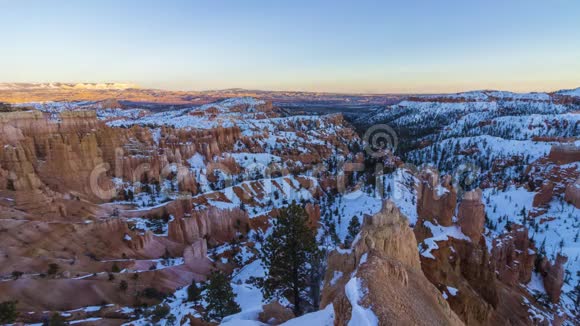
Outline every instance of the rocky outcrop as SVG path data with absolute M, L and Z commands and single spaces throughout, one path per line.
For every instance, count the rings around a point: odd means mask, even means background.
M 458 210 L 458 224 L 470 240 L 452 236 L 436 241 L 437 248 L 430 250 L 430 255 L 421 255 L 422 270 L 431 283 L 447 295 L 450 306 L 465 323 L 471 325 L 506 324 L 525 324 L 528 320 L 527 307 L 521 307 L 520 298 L 525 292 L 520 292 L 519 282 L 529 282 L 534 263 L 535 253 L 527 235 L 527 230 L 514 226 L 510 233 L 505 234 L 495 241 L 491 254 L 482 235 L 485 217 L 484 206 L 481 201 L 481 190 L 466 192 Z M 419 241 L 422 245 L 425 239 L 432 238 L 432 224 L 420 218 L 413 229 Z M 455 289 L 453 294 L 449 291 L 449 287 Z
M 493 240 L 492 259 L 497 271 L 498 279 L 503 282 L 511 286 L 515 286 L 519 283 L 529 283 L 531 279 L 536 256 L 536 252 L 533 243 L 530 242 L 527 228 L 520 225 L 512 224 L 507 232 L 502 234 L 497 238 Z
M 294 313 L 289 309 L 283 306 L 279 302 L 275 301 L 274 302 L 264 305 L 261 311 L 258 316 L 259 321 L 271 325 L 279 325 L 295 317 Z
M 542 185 L 540 189 L 536 195 L 534 197 L 533 202 L 533 206 L 536 207 L 544 207 L 549 204 L 550 200 L 551 201 L 554 194 L 554 189 L 555 185 L 552 181 L 546 180 Z
M 309 203 L 305 205 L 305 210 L 308 216 L 308 223 L 311 228 L 316 228 L 319 224 L 321 213 L 320 206 Z
M 191 211 L 191 217 L 186 218 L 177 216 L 173 221 L 169 222 L 168 231 L 168 238 L 173 241 L 185 244 L 191 244 L 200 239 L 206 239 L 213 244 L 226 242 L 230 241 L 239 234 L 246 234 L 249 229 L 249 219 L 248 214 L 240 209 L 224 210 L 215 207 L 211 207 L 202 211 Z
M 185 264 L 192 268 L 194 268 L 198 265 L 200 260 L 205 260 L 207 256 L 207 243 L 205 239 L 196 239 L 191 245 L 186 247 L 183 254 Z
M 418 217 L 424 220 L 435 222 L 446 227 L 452 225 L 452 218 L 455 212 L 457 198 L 457 194 L 451 183 L 451 176 L 446 176 L 439 185 L 439 177 L 436 171 L 427 170 L 420 174 L 420 181 L 417 190 L 418 197 L 417 202 L 417 209 Z
M 562 291 L 562 287 L 564 283 L 564 276 L 565 270 L 564 265 L 569 259 L 565 256 L 558 254 L 556 260 L 553 264 L 548 261 L 545 257 L 540 264 L 540 273 L 542 274 L 544 287 L 548 296 L 553 303 L 559 303 Z
M 565 195 L 565 200 L 575 206 L 575 207 L 580 209 L 580 178 L 575 181 L 575 182 L 571 183 L 566 186 Z
M 0 183 L 16 191 L 41 190 L 51 197 L 50 191 L 84 197 L 93 201 L 97 202 L 102 200 L 94 188 L 108 189 L 113 188 L 109 178 L 101 178 L 94 172 L 105 163 L 103 159 L 105 152 L 113 151 L 112 147 L 104 149 L 101 145 L 107 143 L 113 146 L 124 138 L 119 136 L 120 132 L 109 132 L 100 121 L 96 119 L 95 112 L 82 111 L 68 112 L 63 112 L 56 117 L 36 111 L 13 114 L 4 114 L 0 120 L 0 130 L 4 137 L 0 137 L 0 167 L 8 172 L 9 181 Z M 108 142 L 103 140 L 104 136 L 116 139 Z
M 552 161 L 560 165 L 576 162 L 580 161 L 580 146 L 573 143 L 571 144 L 560 144 L 552 146 L 548 157 Z
M 412 324 L 417 325 L 463 325 L 461 321 L 442 297 L 440 292 L 426 279 L 422 272 L 415 238 L 407 220 L 391 201 L 387 201 L 380 212 L 373 216 L 366 216 L 358 239 L 349 250 L 332 252 L 329 256 L 321 304 L 322 308 L 332 302 L 335 312 L 335 325 L 346 325 L 354 314 L 353 305 L 367 307 L 375 314 L 380 325 Z M 367 289 L 364 298 L 353 298 L 353 286 L 359 282 Z
M 50 198 L 61 195 L 69 195 L 97 203 L 107 202 L 118 196 L 112 181 L 113 177 L 132 183 L 139 182 L 143 184 L 160 183 L 176 177 L 178 191 L 191 194 L 198 193 L 196 176 L 187 167 L 186 160 L 199 152 L 210 161 L 224 151 L 229 151 L 242 134 L 239 127 L 218 127 L 211 129 L 193 130 L 162 127 L 157 138 L 153 137 L 153 132 L 148 127 L 136 126 L 129 128 L 110 128 L 96 118 L 95 111 L 65 111 L 58 113 L 43 113 L 39 111 L 3 113 L 0 118 L 0 190 L 6 189 L 17 191 L 41 191 Z M 239 168 L 233 158 L 227 157 L 212 166 L 230 173 L 240 173 Z M 143 187 L 134 187 L 134 194 L 140 193 Z
M 484 230 L 485 216 L 485 207 L 482 201 L 482 191 L 479 189 L 478 189 L 465 193 L 458 209 L 458 222 L 463 233 L 471 238 L 471 241 L 478 244 Z
M 466 324 L 484 324 L 493 318 L 495 308 L 499 303 L 498 289 L 495 279 L 495 271 L 493 266 L 490 262 L 490 255 L 483 239 L 478 243 L 449 237 L 448 240 L 437 241 L 437 249 L 431 251 L 432 258 L 421 254 L 421 261 L 422 271 L 432 284 L 436 286 L 442 293 L 448 293 L 448 286 L 455 288 L 458 294 L 454 296 L 448 294 L 450 306 Z M 415 226 L 414 231 L 420 241 L 433 236 L 430 229 L 420 220 Z

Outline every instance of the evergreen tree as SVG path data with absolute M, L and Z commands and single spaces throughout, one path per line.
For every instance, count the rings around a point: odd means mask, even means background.
M 61 326 L 68 325 L 65 318 L 60 314 L 58 312 L 54 312 L 45 324 L 45 325 L 50 326 Z
M 120 284 L 119 285 L 119 289 L 122 291 L 126 291 L 128 288 L 128 282 L 125 280 L 121 280 Z
M 218 271 L 214 271 L 210 275 L 207 283 L 205 287 L 207 304 L 206 313 L 206 319 L 209 321 L 216 320 L 220 320 L 224 317 L 241 311 L 240 306 L 234 301 L 235 295 L 231 286 L 229 277 L 223 273 Z
M 188 301 L 196 303 L 201 299 L 201 294 L 202 290 L 198 287 L 194 279 L 191 284 L 187 289 Z
M 13 323 L 16 319 L 18 315 L 17 311 L 16 310 L 16 306 L 17 302 L 15 301 L 8 301 L 0 303 L 0 324 L 9 324 Z
M 49 275 L 54 275 L 58 273 L 59 269 L 59 268 L 58 264 L 54 263 L 50 263 L 49 266 L 47 273 Z
M 348 227 L 348 231 L 344 244 L 346 248 L 349 248 L 357 235 L 359 233 L 360 227 L 360 223 L 357 217 L 353 216 L 350 222 Z
M 132 203 L 134 200 L 134 192 L 130 189 L 128 189 L 127 192 L 127 200 L 131 201 Z
M 316 260 L 319 251 L 316 243 L 315 232 L 308 225 L 308 217 L 304 208 L 294 202 L 289 206 L 280 210 L 279 216 L 274 222 L 272 233 L 265 241 L 259 253 L 267 274 L 262 286 L 262 291 L 266 299 L 285 297 L 293 304 L 294 312 L 298 317 L 302 312 L 302 306 L 308 295 L 308 287 L 311 282 L 311 276 L 312 262 Z

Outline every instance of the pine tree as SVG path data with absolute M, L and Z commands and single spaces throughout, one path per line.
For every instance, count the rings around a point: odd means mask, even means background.
M 360 223 L 357 217 L 353 216 L 349 224 L 348 228 L 348 232 L 344 242 L 345 247 L 348 248 L 350 247 L 355 238 L 359 232 L 360 228 Z
M 206 312 L 206 319 L 209 321 L 220 320 L 224 317 L 241 311 L 240 307 L 235 301 L 235 295 L 231 286 L 229 277 L 220 271 L 215 271 L 210 274 L 207 285 L 205 286 L 207 303 Z
M 18 314 L 16 310 L 16 306 L 17 302 L 15 301 L 8 301 L 0 303 L 0 324 L 10 324 L 14 322 L 18 316 Z
M 126 291 L 128 288 L 128 282 L 125 280 L 121 280 L 120 284 L 119 285 L 119 289 L 122 291 Z
M 127 192 L 127 200 L 131 201 L 132 203 L 134 200 L 134 192 L 130 189 L 128 189 Z
M 202 290 L 198 287 L 194 279 L 191 284 L 187 289 L 188 301 L 196 303 L 201 299 L 201 294 Z
M 304 208 L 293 202 L 290 206 L 280 210 L 279 216 L 274 222 L 272 233 L 265 241 L 260 252 L 260 257 L 267 272 L 263 285 L 262 291 L 266 299 L 286 297 L 293 305 L 295 315 L 301 315 L 302 306 L 308 295 L 308 287 L 311 281 L 312 262 L 319 256 L 314 230 L 308 227 L 308 217 Z
M 65 318 L 60 314 L 58 312 L 54 312 L 51 316 L 50 318 L 45 324 L 49 326 L 61 326 L 68 325 Z

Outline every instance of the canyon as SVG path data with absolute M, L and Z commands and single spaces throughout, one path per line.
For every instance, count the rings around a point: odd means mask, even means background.
M 527 94 L 493 91 L 435 95 L 356 95 L 234 90 L 203 92 L 172 92 L 119 84 L 0 84 L 0 145 L 0 303 L 15 301 L 19 324 L 42 324 L 56 312 L 67 321 L 89 325 L 206 324 L 433 325 L 573 325 L 579 323 L 580 257 L 580 97 L 573 91 Z M 319 302 L 308 307 L 302 316 L 293 315 L 288 298 L 265 300 L 258 280 L 267 273 L 259 253 L 281 210 L 294 203 L 304 208 L 322 254 L 322 278 L 308 286 Z M 228 275 L 241 311 L 220 320 L 204 320 L 207 301 L 194 304 L 186 298 L 192 282 L 203 284 L 216 269 Z M 158 319 L 153 311 L 160 306 L 169 308 L 166 314 Z M 349 223 L 354 220 L 361 226 L 352 235 Z M 376 144 L 368 130 L 378 130 Z M 362 106 L 360 113 L 352 114 L 354 107 Z

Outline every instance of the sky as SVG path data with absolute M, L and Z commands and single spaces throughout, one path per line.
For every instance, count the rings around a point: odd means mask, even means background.
M 145 87 L 180 90 L 200 90 L 234 88 L 365 93 L 434 93 L 484 89 L 496 89 L 518 91 L 545 91 L 580 87 L 580 0 L 521 0 L 453 1 L 449 0 L 353 1 L 297 0 L 287 1 L 167 0 L 163 1 L 103 0 L 71 1 L 43 0 L 0 0 L 0 82 L 130 82 Z

